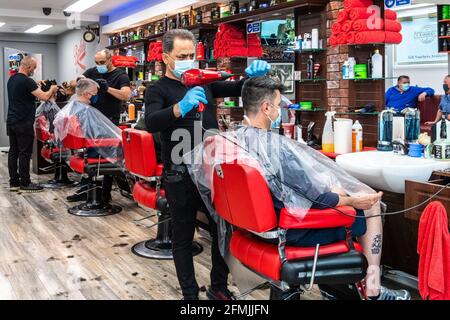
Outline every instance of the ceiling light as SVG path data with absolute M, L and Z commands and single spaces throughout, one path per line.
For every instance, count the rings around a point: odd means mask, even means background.
M 0 22 L 0 28 L 6 24 L 5 22 Z
M 78 0 L 78 1 L 74 3 L 65 9 L 64 10 L 64 11 L 71 12 L 79 13 L 84 11 L 89 8 L 104 0 Z
M 40 33 L 44 31 L 53 27 L 53 25 L 37 25 L 23 32 L 28 33 Z

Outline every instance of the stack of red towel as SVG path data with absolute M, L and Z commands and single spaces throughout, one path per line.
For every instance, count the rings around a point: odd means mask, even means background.
M 136 67 L 136 63 L 140 60 L 139 59 L 133 56 L 113 56 L 112 58 L 112 62 L 115 67 L 134 68 Z
M 162 42 L 158 42 L 153 42 L 149 44 L 149 48 L 147 60 L 148 62 L 157 61 L 162 61 L 162 57 L 163 49 Z
M 214 58 L 233 57 L 261 57 L 263 53 L 261 42 L 259 36 L 256 34 L 250 34 L 246 37 L 245 30 L 229 24 L 220 24 L 214 43 Z
M 397 16 L 394 10 L 385 10 L 385 19 L 373 17 L 376 13 L 372 10 L 368 10 L 369 6 L 373 5 L 372 0 L 344 0 L 344 9 L 338 13 L 337 21 L 332 26 L 332 34 L 329 41 L 330 45 L 334 46 L 342 44 L 357 44 L 380 43 L 399 44 L 402 40 L 402 36 L 400 32 L 402 28 L 401 24 L 397 21 Z

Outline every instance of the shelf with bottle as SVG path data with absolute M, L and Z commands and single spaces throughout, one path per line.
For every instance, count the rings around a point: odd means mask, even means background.
M 301 54 L 305 54 L 318 53 L 322 53 L 327 51 L 327 49 L 325 48 L 319 48 L 317 49 L 304 49 L 294 50 L 294 52 Z
M 379 77 L 375 78 L 371 77 L 366 77 L 368 78 L 343 78 L 339 80 L 357 81 L 371 81 L 384 80 L 393 79 L 397 79 L 397 77 Z
M 322 82 L 328 80 L 324 78 L 313 78 L 311 79 L 305 79 L 295 80 L 295 82 L 300 83 L 307 83 Z

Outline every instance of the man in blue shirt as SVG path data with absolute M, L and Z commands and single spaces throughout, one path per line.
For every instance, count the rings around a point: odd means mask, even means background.
M 392 87 L 388 89 L 385 95 L 386 105 L 387 108 L 392 108 L 399 112 L 408 107 L 417 108 L 417 103 L 424 101 L 427 96 L 433 96 L 435 91 L 431 88 L 425 88 L 410 86 L 410 77 L 403 75 L 398 78 L 398 82 L 397 86 Z
M 450 121 L 450 88 L 449 90 L 450 84 L 450 75 L 447 75 L 444 79 L 443 86 L 443 90 L 444 88 L 445 95 L 442 96 L 438 111 L 436 117 L 436 119 L 432 122 L 426 122 L 426 124 L 431 125 L 433 125 L 437 123 L 441 120 L 443 115 L 447 118 L 446 119 Z

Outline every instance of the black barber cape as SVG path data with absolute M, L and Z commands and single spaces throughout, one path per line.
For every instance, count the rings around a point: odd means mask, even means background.
M 17 73 L 8 80 L 7 87 L 9 102 L 7 120 L 7 125 L 13 125 L 19 123 L 33 124 L 35 117 L 36 107 L 35 103 L 36 99 L 31 93 L 39 88 L 34 80 L 21 73 Z
M 194 136 L 194 122 L 202 117 L 195 107 L 183 118 L 176 118 L 173 112 L 173 106 L 182 100 L 190 88 L 186 87 L 179 81 L 171 79 L 167 77 L 163 77 L 152 86 L 147 89 L 145 99 L 145 120 L 148 131 L 153 132 L 161 132 L 163 162 L 165 167 L 172 164 L 171 157 L 172 150 L 181 140 L 175 141 L 171 141 L 173 132 L 178 129 L 184 128 L 190 132 L 191 140 L 191 149 L 184 151 L 189 152 L 195 147 L 195 143 L 202 143 L 202 139 L 195 141 Z M 204 86 L 208 103 L 203 114 L 203 128 L 207 130 L 212 129 L 218 129 L 217 116 L 217 112 L 215 98 L 236 97 L 241 96 L 242 87 L 246 79 L 238 81 L 220 81 Z
M 83 74 L 85 77 L 93 80 L 102 79 L 107 80 L 109 87 L 120 90 L 124 87 L 130 87 L 130 81 L 128 76 L 124 70 L 117 68 L 110 72 L 103 74 L 99 73 L 95 67 L 87 70 Z M 116 98 L 108 93 L 99 94 L 99 98 L 97 103 L 93 105 L 96 108 L 109 119 L 114 119 L 119 121 L 121 112 L 122 101 Z

